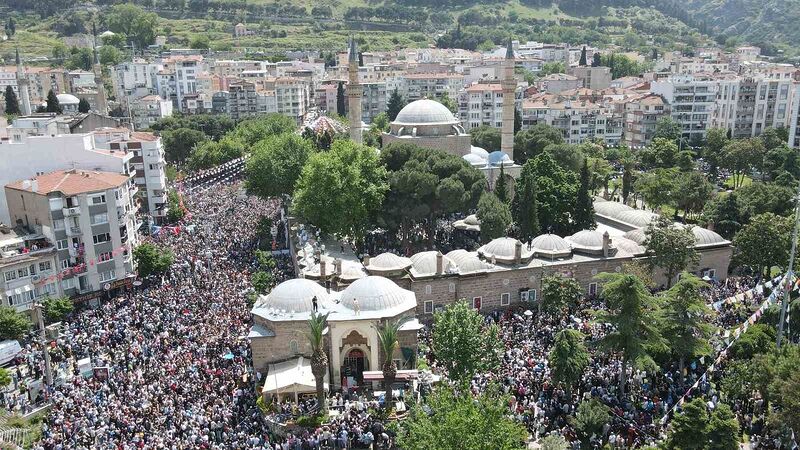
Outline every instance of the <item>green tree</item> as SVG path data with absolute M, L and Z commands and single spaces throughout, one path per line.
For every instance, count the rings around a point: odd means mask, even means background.
M 674 141 L 664 138 L 656 137 L 648 147 L 639 152 L 642 166 L 649 169 L 654 168 L 671 168 L 676 166 L 679 152 L 679 147 Z
M 775 349 L 775 345 L 776 331 L 773 325 L 761 324 L 755 324 L 749 327 L 748 330 L 740 335 L 739 339 L 735 340 L 729 349 L 729 355 L 735 359 L 742 360 L 749 359 L 759 354 L 765 354 Z
M 381 132 L 388 132 L 390 129 L 390 121 L 387 112 L 382 112 L 374 117 L 371 124 L 371 128 L 374 128 Z
M 79 113 L 88 113 L 91 107 L 90 106 L 89 102 L 85 98 L 81 98 L 79 102 L 78 109 Z
M 251 283 L 256 292 L 263 295 L 267 294 L 271 289 L 274 283 L 274 279 L 271 273 L 261 270 L 254 272 L 251 278 Z
M 548 361 L 553 380 L 565 386 L 568 393 L 581 378 L 585 369 L 589 365 L 590 357 L 588 351 L 584 343 L 585 336 L 577 330 L 569 329 L 563 329 L 556 334 L 553 346 L 549 354 Z
M 596 342 L 601 350 L 618 354 L 621 361 L 621 368 L 619 376 L 618 396 L 620 400 L 624 398 L 626 381 L 627 368 L 630 363 L 639 368 L 655 369 L 656 365 L 651 356 L 650 352 L 664 347 L 665 343 L 656 326 L 656 303 L 640 279 L 630 274 L 616 273 L 602 273 L 597 278 L 604 282 L 602 294 L 608 309 L 594 312 L 597 322 L 611 325 L 611 331 Z
M 517 180 L 511 207 L 512 217 L 519 230 L 520 238 L 526 242 L 531 240 L 538 235 L 540 231 L 538 213 L 538 192 L 535 166 L 533 161 L 527 161 L 523 167 L 520 176 Z
M 192 170 L 197 170 L 210 168 L 242 156 L 246 145 L 232 137 L 226 137 L 219 141 L 205 141 L 197 145 L 187 160 L 188 167 Z
M 581 51 L 579 62 L 579 66 L 583 67 L 587 66 L 588 62 L 587 61 L 587 51 L 586 46 L 583 46 L 582 50 Z
M 22 338 L 26 332 L 30 329 L 32 325 L 28 317 L 18 312 L 13 307 L 0 306 L 0 340 L 18 340 Z
M 664 116 L 656 122 L 656 129 L 653 138 L 654 140 L 660 138 L 675 143 L 681 139 L 681 125 L 669 116 Z
M 315 379 L 317 402 L 319 406 L 320 415 L 324 417 L 327 413 L 327 404 L 324 389 L 324 378 L 328 370 L 328 358 L 325 350 L 324 335 L 324 331 L 327 327 L 327 320 L 329 313 L 324 314 L 319 314 L 312 312 L 308 320 L 308 327 L 307 336 L 312 352 L 311 361 L 312 373 Z
M 557 434 L 551 433 L 541 439 L 539 443 L 541 447 L 541 450 L 568 450 L 569 446 L 566 440 L 562 436 Z M 597 55 L 597 53 L 594 54 Z
M 101 65 L 116 65 L 122 62 L 124 58 L 123 53 L 117 48 L 113 46 L 109 45 L 105 45 L 100 48 L 98 54 Z
M 168 206 L 166 218 L 168 223 L 176 223 L 183 219 L 185 215 L 185 211 L 181 203 L 180 195 L 174 190 L 170 190 L 167 195 L 167 206 Z
M 347 112 L 346 107 L 346 103 L 344 87 L 344 83 L 340 81 L 337 84 L 336 100 L 337 110 L 337 114 L 340 116 L 345 117 Z
M 495 183 L 493 191 L 496 196 L 502 203 L 507 204 L 509 203 L 508 180 L 505 174 L 505 166 L 501 164 L 500 167 L 500 172 Z
M 499 129 L 497 128 L 486 125 L 482 125 L 478 127 L 470 130 L 471 141 L 471 145 L 485 149 L 490 152 L 500 148 L 501 144 L 501 134 Z
M 666 449 L 683 450 L 706 450 L 708 443 L 708 439 L 706 430 L 709 420 L 706 404 L 702 398 L 695 398 L 694 400 L 684 403 L 680 412 L 675 414 L 670 426 L 670 430 L 666 444 Z
M 706 176 L 697 171 L 680 172 L 674 182 L 672 193 L 672 202 L 679 210 L 683 210 L 684 216 L 685 220 L 690 212 L 697 214 L 701 213 L 706 203 L 714 191 L 714 186 L 707 180 Z
M 47 93 L 46 104 L 46 112 L 61 114 L 63 112 L 58 99 L 55 93 L 51 90 Z
M 490 192 L 484 192 L 479 200 L 478 205 L 477 217 L 481 222 L 481 238 L 482 242 L 488 242 L 496 238 L 501 237 L 506 235 L 506 231 L 512 220 L 510 210 L 507 204 L 499 200 L 496 195 Z
M 534 158 L 544 151 L 545 147 L 552 144 L 563 144 L 564 141 L 562 132 L 558 129 L 545 124 L 540 124 L 516 134 L 514 141 L 514 160 L 519 164 L 523 164 L 528 160 Z
M 579 300 L 583 297 L 584 293 L 579 283 L 574 278 L 558 275 L 548 275 L 542 278 L 542 292 L 541 299 L 539 303 L 540 309 L 548 313 L 558 315 L 562 313 L 569 308 L 578 304 Z
M 438 100 L 454 114 L 458 113 L 458 105 L 456 101 L 450 97 L 448 91 L 443 92 Z
M 694 275 L 684 272 L 680 280 L 666 293 L 666 297 L 660 312 L 660 322 L 661 334 L 667 341 L 672 354 L 678 358 L 679 366 L 679 372 L 683 375 L 686 360 L 711 354 L 711 347 L 708 341 L 714 329 L 704 318 L 711 314 L 700 291 L 708 285 Z M 678 380 L 682 388 L 684 384 L 682 375 Z
M 705 431 L 708 441 L 707 450 L 739 450 L 739 436 L 740 430 L 738 420 L 727 404 L 719 403 L 710 414 L 709 421 Z
M 589 173 L 588 162 L 585 158 L 580 171 L 580 183 L 577 194 L 577 202 L 573 222 L 575 230 L 594 229 L 596 226 L 594 216 L 593 201 L 589 184 Z
M 434 313 L 434 321 L 432 333 L 432 349 L 438 363 L 447 371 L 448 377 L 459 384 L 466 385 L 476 373 L 486 372 L 496 369 L 499 365 L 503 347 L 499 335 L 499 328 L 495 325 L 485 325 L 484 320 L 480 313 L 468 305 L 466 300 L 462 299 Z
M 574 422 L 575 429 L 579 439 L 583 445 L 582 448 L 590 448 L 590 440 L 592 436 L 602 436 L 603 427 L 610 421 L 610 412 L 608 407 L 595 398 L 582 401 L 578 406 Z
M 623 203 L 627 204 L 627 200 L 630 194 L 633 190 L 634 182 L 634 176 L 632 166 L 631 164 L 625 164 L 623 169 L 622 182 L 622 189 L 621 196 L 622 194 Z
M 571 234 L 576 230 L 572 222 L 577 202 L 577 191 L 579 183 L 575 172 L 565 170 L 555 163 L 549 153 L 545 152 L 535 157 L 533 165 L 536 178 L 538 219 L 540 228 L 560 235 Z
M 275 135 L 293 132 L 296 130 L 297 126 L 294 119 L 279 113 L 271 113 L 260 117 L 239 122 L 229 135 L 225 136 L 240 142 L 246 149 L 255 146 L 258 142 Z
M 408 321 L 408 318 L 391 321 L 387 321 L 377 327 L 377 334 L 383 359 L 381 368 L 384 379 L 384 389 L 386 393 L 385 407 L 389 409 L 391 398 L 392 387 L 396 378 L 397 372 L 397 366 L 394 361 L 394 353 L 400 346 L 398 339 L 398 334 L 401 327 L 404 323 Z
M 298 213 L 325 233 L 335 233 L 352 237 L 360 242 L 367 227 L 374 219 L 379 210 L 388 187 L 386 169 L 381 166 L 375 150 L 349 141 L 335 141 L 329 152 L 318 153 L 311 156 L 301 172 L 295 186 L 294 205 Z
M 0 368 L 0 389 L 2 389 L 8 386 L 13 382 L 11 374 L 9 370 L 4 368 Z
M 56 298 L 48 297 L 42 302 L 44 310 L 44 318 L 46 323 L 49 324 L 62 321 L 74 310 L 74 305 L 71 299 L 67 297 L 60 297 Z
M 789 429 L 796 430 L 800 429 L 800 370 L 800 350 L 795 346 L 784 346 L 775 368 L 775 375 L 769 386 L 769 397 L 774 403 L 777 422 Z
M 173 163 L 183 163 L 197 146 L 208 140 L 205 134 L 201 131 L 188 128 L 177 128 L 175 129 L 163 131 L 161 135 L 167 161 Z
M 770 213 L 766 213 L 753 217 L 735 236 L 733 242 L 737 250 L 736 261 L 742 265 L 747 266 L 768 277 L 771 266 L 787 267 L 791 245 L 791 237 L 793 224 L 791 219 Z
M 292 194 L 303 168 L 314 151 L 313 145 L 309 140 L 305 139 L 294 133 L 284 133 L 284 134 L 272 136 L 259 142 L 254 148 L 246 164 L 246 181 L 245 185 L 248 193 L 266 198 Z
M 602 65 L 601 56 L 599 52 L 594 52 L 592 61 L 591 66 L 594 67 L 598 67 Z
M 211 41 L 208 35 L 204 34 L 197 34 L 191 37 L 190 44 L 190 48 L 192 49 L 205 50 L 209 49 Z
M 742 186 L 745 176 L 751 173 L 754 166 L 761 164 L 764 155 L 766 151 L 761 140 L 756 138 L 745 139 L 732 141 L 723 148 L 723 156 L 721 162 L 722 167 L 730 171 L 733 175 L 733 185 L 734 189 Z
M 703 220 L 712 225 L 715 232 L 727 239 L 733 239 L 734 235 L 743 226 L 742 221 L 737 204 L 737 194 L 732 192 L 728 194 L 719 194 L 706 203 L 703 213 Z
M 482 450 L 486 449 L 507 450 L 521 450 L 525 448 L 524 442 L 528 436 L 524 426 L 508 417 L 508 398 L 495 388 L 476 396 L 468 394 L 456 394 L 446 386 L 440 386 L 427 398 L 424 406 L 420 404 L 413 407 L 408 417 L 399 423 L 398 446 L 406 450 L 427 450 L 431 449 L 450 450 Z
M 387 103 L 387 114 L 390 121 L 394 121 L 399 113 L 406 104 L 406 100 L 400 95 L 396 87 L 391 94 L 389 99 Z
M 647 237 L 644 243 L 651 271 L 657 268 L 663 269 L 667 282 L 667 288 L 670 288 L 677 274 L 685 270 L 699 261 L 699 255 L 695 249 L 696 239 L 689 228 L 681 227 L 676 227 L 670 219 L 660 216 L 657 220 L 651 221 L 646 230 Z
M 19 104 L 18 98 L 11 85 L 7 86 L 4 94 L 5 108 L 5 113 L 7 116 L 14 115 L 19 115 L 21 112 Z
M 571 171 L 577 173 L 581 170 L 585 157 L 580 147 L 570 144 L 563 143 L 561 144 L 550 144 L 545 147 L 544 152 L 547 152 L 553 159 L 560 166 L 565 170 Z
M 133 251 L 133 257 L 140 277 L 144 278 L 154 274 L 158 274 L 166 272 L 172 264 L 174 259 L 172 252 L 168 249 L 163 247 L 157 246 L 149 242 L 145 242 L 136 247 Z
M 141 7 L 131 4 L 119 4 L 112 7 L 105 17 L 106 23 L 110 31 L 121 34 L 125 37 L 125 42 L 133 42 L 141 50 L 154 43 L 156 34 L 156 29 L 158 22 L 157 14 L 145 12 Z
M 708 165 L 709 176 L 710 174 L 713 180 L 717 177 L 720 164 L 724 154 L 724 148 L 728 145 L 729 141 L 726 130 L 721 128 L 712 128 L 707 131 L 705 143 L 702 153 L 703 159 Z

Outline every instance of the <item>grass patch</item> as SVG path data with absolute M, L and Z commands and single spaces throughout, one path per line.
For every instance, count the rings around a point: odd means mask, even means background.
M 20 428 L 28 431 L 23 444 L 24 448 L 30 448 L 37 442 L 41 440 L 42 436 L 42 427 L 46 412 L 40 412 L 26 419 L 18 415 L 11 416 L 7 422 L 7 428 Z
M 733 184 L 734 186 L 734 181 L 732 176 L 730 177 L 729 177 L 724 181 L 723 186 L 728 189 L 734 189 Z M 751 185 L 753 181 L 751 177 L 747 176 L 744 176 L 742 183 L 740 187 Z

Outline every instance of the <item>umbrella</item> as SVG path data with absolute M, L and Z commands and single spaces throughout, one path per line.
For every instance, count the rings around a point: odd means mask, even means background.
M 533 312 L 530 310 L 526 310 L 524 313 L 525 316 L 529 316 L 529 317 L 533 315 Z
M 234 358 L 234 355 L 230 352 L 224 355 L 223 354 L 223 359 L 225 359 L 230 360 Z

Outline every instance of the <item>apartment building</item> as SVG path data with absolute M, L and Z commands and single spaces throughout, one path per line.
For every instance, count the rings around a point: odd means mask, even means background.
M 791 108 L 793 83 L 792 79 L 770 79 L 761 76 L 757 77 L 727 77 L 719 80 L 719 89 L 716 97 L 717 103 L 713 120 L 714 126 L 728 130 L 733 138 L 745 138 L 759 136 L 767 127 L 780 128 L 789 127 L 791 116 Z
M 569 68 L 569 74 L 575 77 L 581 82 L 581 86 L 588 89 L 597 90 L 609 88 L 611 84 L 612 77 L 610 68 L 601 66 L 594 67 L 588 66 L 579 66 Z
M 530 98 L 522 101 L 522 128 L 526 129 L 541 123 L 555 127 L 562 132 L 565 142 L 571 144 L 578 144 L 591 139 L 600 139 L 608 146 L 618 146 L 622 140 L 623 130 L 623 118 L 614 114 L 609 110 L 596 103 L 579 100 L 575 101 L 561 96 L 546 95 L 536 98 Z
M 413 101 L 425 98 L 434 99 L 441 98 L 444 93 L 447 93 L 450 99 L 456 100 L 458 96 L 458 92 L 464 87 L 464 78 L 463 74 L 446 73 L 408 73 L 401 76 L 399 82 L 399 91 L 409 103 Z M 393 89 L 386 88 L 391 92 Z
M 227 113 L 235 120 L 262 114 L 278 112 L 276 95 L 274 90 L 268 90 L 255 83 L 246 81 L 239 81 L 231 84 L 226 94 L 227 101 L 225 106 Z
M 58 297 L 64 294 L 57 276 L 58 272 L 58 262 L 56 258 L 56 249 L 52 242 L 48 240 L 42 232 L 42 226 L 35 226 L 30 229 L 23 226 L 11 227 L 7 225 L 0 224 L 0 306 L 12 307 L 19 312 L 29 311 L 34 301 L 40 301 L 47 297 Z
M 583 86 L 583 81 L 572 75 L 560 73 L 556 74 L 550 74 L 536 81 L 535 85 L 540 91 L 549 93 L 556 94 L 566 91 L 577 89 Z
M 276 108 L 276 112 L 294 118 L 298 124 L 302 122 L 303 117 L 308 110 L 311 98 L 311 86 L 308 80 L 297 78 L 286 77 L 284 78 L 277 78 L 274 82 L 274 93 Z
M 131 176 L 113 172 L 87 171 L 75 169 L 66 171 L 61 170 L 10 183 L 5 186 L 5 193 L 13 223 L 28 227 L 40 226 L 56 245 L 56 261 L 64 294 L 81 301 L 100 297 L 106 291 L 111 291 L 130 281 L 128 276 L 133 270 L 132 250 L 137 241 L 134 196 L 137 188 Z
M 460 92 L 458 98 L 458 116 L 463 126 L 468 129 L 476 128 L 482 125 L 486 125 L 498 128 L 502 127 L 502 117 L 503 93 L 501 83 L 478 83 L 470 86 Z
M 662 96 L 670 105 L 671 109 L 670 113 L 672 118 L 681 125 L 682 135 L 685 139 L 697 142 L 705 137 L 707 129 L 711 127 L 716 103 L 716 98 L 719 86 L 718 82 L 714 77 L 706 75 L 671 75 L 665 79 L 651 82 L 651 92 Z
M 387 103 L 390 93 L 387 94 L 386 82 L 369 82 L 367 83 L 360 83 L 362 90 L 362 122 L 368 124 L 372 122 L 376 116 L 387 110 Z
M 90 132 L 97 129 L 108 127 L 121 127 L 121 120 L 91 112 L 89 113 L 64 114 L 48 113 L 36 113 L 29 115 L 16 117 L 6 129 L 6 133 L 11 142 L 21 142 L 23 138 L 31 136 L 52 136 L 64 134 L 77 134 Z
M 163 99 L 156 95 L 148 95 L 138 99 L 130 104 L 129 112 L 134 129 L 143 129 L 148 128 L 156 122 L 173 114 L 173 107 L 172 102 Z
M 659 120 L 669 114 L 669 106 L 660 95 L 652 94 L 642 94 L 625 100 L 623 104 L 624 124 L 623 144 L 629 147 L 635 148 L 649 145 L 652 140 L 656 130 L 656 125 Z

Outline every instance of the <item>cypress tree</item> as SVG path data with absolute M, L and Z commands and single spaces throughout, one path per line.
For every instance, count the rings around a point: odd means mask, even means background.
M 507 204 L 509 200 L 507 180 L 506 179 L 504 171 L 504 167 L 501 163 L 499 177 L 495 184 L 494 193 L 499 200 L 505 204 Z
M 622 178 L 622 195 L 623 203 L 627 204 L 627 200 L 632 190 L 633 184 L 633 175 L 629 164 L 624 165 L 624 170 Z
M 78 111 L 81 113 L 88 113 L 90 109 L 90 105 L 88 101 L 84 98 L 83 98 L 79 100 Z
M 46 104 L 46 112 L 62 114 L 63 110 L 57 97 L 55 93 L 51 90 L 47 93 Z
M 586 46 L 583 46 L 581 53 L 579 62 L 579 66 L 584 67 L 587 65 L 587 51 Z
M 337 85 L 337 113 L 339 116 L 346 117 L 345 96 L 344 91 L 343 82 L 340 81 Z
M 589 186 L 589 173 L 587 159 L 584 159 L 580 174 L 580 184 L 578 193 L 573 225 L 576 231 L 595 228 L 595 223 L 594 219 L 592 198 Z
M 394 121 L 397 116 L 402 109 L 405 105 L 405 101 L 399 93 L 397 88 L 395 88 L 392 93 L 387 104 L 387 114 L 390 121 Z
M 538 190 L 533 160 L 529 160 L 523 167 L 522 172 L 516 183 L 516 187 L 512 203 L 512 217 L 514 221 L 518 226 L 521 240 L 525 241 L 529 241 L 538 235 L 540 231 L 538 212 Z
M 20 109 L 18 99 L 16 94 L 11 86 L 7 86 L 5 92 L 4 96 L 5 104 L 5 111 L 6 115 L 20 115 Z
M 593 55 L 592 67 L 598 67 L 602 65 L 601 58 L 601 56 L 599 52 L 595 52 Z

